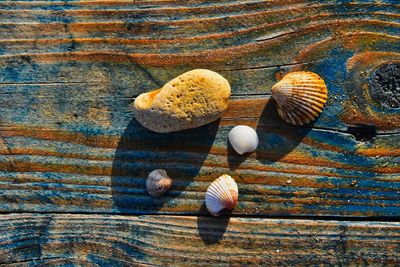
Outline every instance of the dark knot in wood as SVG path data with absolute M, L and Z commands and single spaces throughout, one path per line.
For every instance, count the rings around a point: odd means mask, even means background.
M 381 66 L 375 70 L 370 79 L 370 84 L 369 88 L 372 99 L 377 103 L 383 108 L 390 109 L 395 109 L 400 108 L 400 63 L 389 63 Z

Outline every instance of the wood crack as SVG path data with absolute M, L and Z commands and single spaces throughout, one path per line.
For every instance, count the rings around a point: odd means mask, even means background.
M 320 62 L 325 60 L 323 59 L 319 60 L 304 62 L 297 62 L 284 64 L 270 65 L 260 66 L 252 67 L 248 66 L 248 67 L 235 68 L 219 69 L 215 69 L 218 71 L 240 71 L 251 70 L 268 69 L 272 69 L 288 67 L 301 65 L 305 65 Z
M 12 261 L 2 262 L 1 261 L 0 266 L 10 266 L 10 264 L 15 264 L 32 263 L 32 262 L 35 263 L 37 261 L 41 261 L 57 259 L 69 259 L 66 257 L 55 256 L 53 257 L 43 257 L 35 258 L 24 260 Z
M 74 81 L 56 82 L 50 82 L 40 81 L 36 81 L 34 82 L 0 82 L 0 86 L 5 85 L 13 85 L 17 86 L 24 85 L 64 85 L 72 85 L 77 84 L 82 85 L 95 85 L 99 83 L 99 81 L 85 81 L 87 82 L 79 81 Z
M 238 218 L 261 219 L 284 220 L 328 221 L 332 221 L 367 222 L 400 222 L 400 215 L 388 216 L 338 216 L 324 215 L 320 216 L 316 215 L 277 215 L 255 214 L 245 214 L 247 213 L 240 214 L 234 213 L 236 214 L 223 214 L 217 217 L 222 218 Z M 162 213 L 146 212 L 133 212 L 129 213 L 119 212 L 65 212 L 53 211 L 49 212 L 33 211 L 14 211 L 10 212 L 0 211 L 0 217 L 6 215 L 22 215 L 26 214 L 55 215 L 103 215 L 120 217 L 121 218 L 135 216 L 147 216 L 168 217 L 172 216 L 187 217 L 193 217 L 216 218 L 210 214 L 198 213 L 180 213 L 166 212 Z

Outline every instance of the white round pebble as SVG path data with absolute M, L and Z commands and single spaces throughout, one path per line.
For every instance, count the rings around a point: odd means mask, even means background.
M 236 152 L 241 155 L 245 153 L 249 153 L 255 151 L 259 143 L 259 139 L 257 134 L 255 130 L 250 127 L 244 125 L 240 125 L 235 127 L 229 132 L 228 137 L 230 143 Z

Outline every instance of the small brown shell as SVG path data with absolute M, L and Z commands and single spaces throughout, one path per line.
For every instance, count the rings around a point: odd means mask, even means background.
M 172 180 L 167 174 L 165 170 L 161 169 L 157 169 L 155 170 L 154 170 L 148 175 L 148 179 L 146 181 L 146 187 L 148 192 L 150 196 L 157 197 L 161 196 L 162 195 L 170 189 L 172 185 Z
M 325 103 L 326 103 L 328 94 L 327 87 L 324 81 L 320 76 L 312 72 L 299 71 L 290 73 L 283 77 L 284 78 L 272 87 L 272 95 L 277 103 L 277 109 L 279 114 L 285 121 L 294 125 L 302 125 L 310 122 L 316 119 L 322 111 Z

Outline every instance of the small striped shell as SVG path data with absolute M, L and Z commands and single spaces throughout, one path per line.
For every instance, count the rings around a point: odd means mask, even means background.
M 283 77 L 284 78 L 272 87 L 272 94 L 277 103 L 277 109 L 279 114 L 285 121 L 294 125 L 301 125 L 306 124 L 316 119 L 322 111 L 323 107 L 326 102 L 328 93 L 326 85 L 323 79 L 318 75 L 312 72 L 299 71 L 290 73 Z
M 151 172 L 148 176 L 148 177 L 146 181 L 146 187 L 148 192 L 150 196 L 154 197 L 158 197 L 162 195 L 170 189 L 172 185 L 172 180 L 167 174 L 165 170 L 161 169 L 156 169 Z
M 210 186 L 208 187 L 205 198 L 206 207 L 211 214 L 215 216 L 219 216 L 223 210 L 230 210 L 236 207 L 238 196 L 238 187 L 236 183 L 232 177 L 228 175 L 224 174 L 212 182 Z

